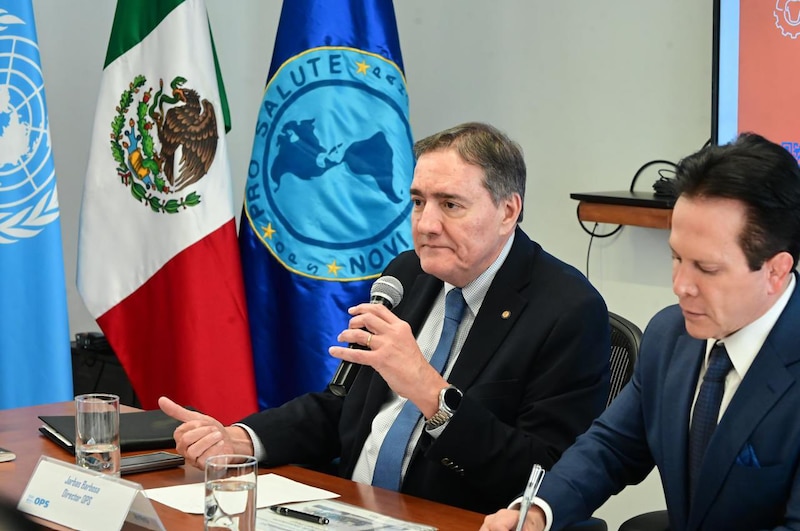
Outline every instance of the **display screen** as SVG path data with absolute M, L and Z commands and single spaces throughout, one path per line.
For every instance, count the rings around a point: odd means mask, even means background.
M 714 18 L 714 70 L 712 122 L 712 143 L 723 144 L 733 140 L 741 132 L 754 132 L 782 145 L 796 157 L 800 159 L 800 0 L 716 0 Z

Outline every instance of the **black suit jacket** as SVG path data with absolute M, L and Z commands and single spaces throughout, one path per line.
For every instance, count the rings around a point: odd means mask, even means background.
M 523 488 L 534 462 L 549 468 L 604 409 L 608 391 L 610 339 L 607 309 L 601 297 L 580 272 L 551 256 L 518 228 L 510 253 L 496 275 L 448 380 L 464 392 L 464 399 L 443 433 L 435 440 L 424 432 L 415 450 L 401 490 L 409 494 L 481 512 L 497 510 Z M 321 465 L 339 457 L 339 474 L 350 478 L 376 414 L 390 396 L 390 388 L 373 369 L 363 367 L 345 399 L 326 391 L 303 395 L 281 406 L 252 415 L 242 421 L 257 433 L 267 450 L 266 466 L 293 463 Z M 397 256 L 384 273 L 397 277 L 404 286 L 405 297 L 393 311 L 418 334 L 443 283 L 422 271 L 416 254 L 410 251 Z

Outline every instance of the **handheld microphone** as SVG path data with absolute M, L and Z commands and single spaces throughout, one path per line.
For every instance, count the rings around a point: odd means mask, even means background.
M 402 300 L 403 294 L 403 287 L 399 280 L 391 276 L 382 276 L 375 281 L 372 286 L 370 292 L 370 304 L 381 304 L 391 310 Z M 343 360 L 340 364 L 337 370 L 328 386 L 331 392 L 338 396 L 346 396 L 348 393 L 362 365 Z M 355 349 L 368 350 L 365 346 L 355 343 L 350 343 L 347 347 Z

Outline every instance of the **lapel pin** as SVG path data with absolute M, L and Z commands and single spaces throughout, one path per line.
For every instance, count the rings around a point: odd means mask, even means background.
M 512 313 L 508 310 L 506 310 L 501 313 L 501 318 L 504 319 L 504 320 L 509 318 L 511 314 Z

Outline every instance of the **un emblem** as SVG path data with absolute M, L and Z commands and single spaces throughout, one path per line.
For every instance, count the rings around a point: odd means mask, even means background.
M 282 65 L 269 83 L 259 116 L 245 199 L 247 217 L 259 239 L 286 268 L 303 275 L 330 280 L 359 280 L 377 276 L 394 256 L 411 247 L 409 216 L 411 208 L 408 190 L 413 171 L 412 137 L 407 117 L 408 102 L 403 75 L 394 64 L 379 56 L 348 48 L 316 48 L 294 57 Z
M 52 159 L 43 83 L 37 43 L 25 35 L 33 33 L 32 27 L 26 27 L 26 22 L 12 13 L 1 11 L 0 16 L 0 99 L 0 244 L 8 244 L 37 235 L 50 223 L 58 219 L 59 214 L 54 169 Z

